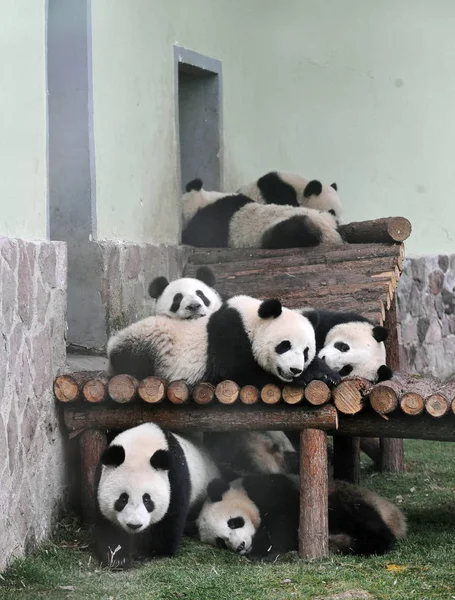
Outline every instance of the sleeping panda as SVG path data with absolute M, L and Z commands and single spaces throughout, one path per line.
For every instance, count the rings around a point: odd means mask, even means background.
M 340 377 L 353 376 L 363 377 L 373 382 L 383 381 L 391 378 L 393 374 L 392 370 L 386 365 L 386 351 L 384 342 L 387 338 L 387 329 L 381 326 L 374 325 L 370 320 L 356 313 L 307 310 L 301 312 L 310 319 L 315 326 L 316 342 L 316 351 L 319 357 L 333 370 L 339 373 Z
M 172 433 L 154 423 L 146 423 L 125 431 L 114 438 L 102 455 L 96 479 L 97 516 L 94 529 L 95 543 L 97 554 L 104 565 L 128 568 L 135 557 L 171 556 L 176 552 L 184 530 L 185 523 L 191 509 L 199 510 L 204 500 L 209 482 L 220 475 L 215 464 L 203 450 L 183 437 Z
M 149 296 L 156 300 L 155 307 L 155 314 L 177 319 L 196 319 L 210 314 L 219 309 L 222 303 L 222 299 L 214 287 L 216 280 L 214 273 L 209 267 L 202 266 L 197 270 L 195 278 L 180 278 L 170 283 L 165 276 L 155 278 L 149 285 Z
M 337 183 L 332 183 L 331 185 L 323 184 L 317 180 L 313 180 L 291 173 L 279 171 L 273 171 L 267 173 L 255 181 L 241 187 L 237 193 L 243 194 L 257 202 L 264 204 L 274 204 L 296 206 L 301 206 L 318 210 L 330 212 L 340 225 L 341 219 L 342 206 L 337 191 Z
M 184 244 L 201 247 L 264 248 L 272 249 L 279 248 L 308 247 L 325 243 L 335 245 L 342 245 L 342 240 L 337 228 L 336 218 L 332 214 L 309 208 L 270 204 L 261 204 L 242 194 L 224 194 L 204 190 L 200 178 L 188 183 L 182 199 L 183 227 L 182 240 Z
M 258 300 L 248 296 L 236 296 L 224 302 L 219 310 L 209 316 L 194 320 L 178 321 L 161 316 L 149 317 L 127 327 L 110 338 L 107 347 L 110 374 L 126 373 L 140 379 L 150 375 L 159 376 L 169 381 L 184 380 L 192 385 L 204 380 L 215 384 L 227 379 L 235 380 L 240 386 L 250 384 L 260 387 L 268 383 L 290 383 L 301 384 L 316 378 L 335 385 L 340 378 L 322 360 L 315 358 L 315 337 L 313 325 L 305 316 L 296 311 L 284 308 L 278 299 Z
M 299 503 L 298 477 L 282 475 L 250 475 L 229 483 L 219 478 L 210 482 L 207 492 L 208 497 L 197 518 L 196 523 L 199 539 L 203 542 L 256 558 L 276 559 L 277 555 L 298 549 Z M 406 535 L 406 521 L 402 512 L 394 505 L 374 492 L 345 482 L 337 481 L 329 484 L 329 547 L 332 552 L 367 555 L 383 554 L 392 548 L 396 539 Z
M 286 434 L 281 431 L 234 431 L 230 432 L 204 432 L 204 444 L 217 464 L 226 466 L 236 472 L 238 478 L 241 474 L 260 473 L 276 474 L 281 473 L 298 473 L 299 457 L 293 445 Z

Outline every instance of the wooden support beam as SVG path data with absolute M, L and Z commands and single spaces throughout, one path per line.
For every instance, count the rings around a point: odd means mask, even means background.
M 336 430 L 338 419 L 337 411 L 333 405 L 326 405 L 318 408 L 297 406 L 293 408 L 285 405 L 270 406 L 256 405 L 245 407 L 239 403 L 238 408 L 213 405 L 208 408 L 191 405 L 174 406 L 161 404 L 157 405 L 124 405 L 114 410 L 94 404 L 89 410 L 64 410 L 64 422 L 69 431 L 81 431 L 86 429 L 121 430 L 146 422 L 154 422 L 168 427 L 172 430 L 188 431 L 275 430 L 298 430 L 309 427 L 327 430 Z
M 91 524 L 95 515 L 95 508 L 96 504 L 94 483 L 95 479 L 95 472 L 101 455 L 107 445 L 106 433 L 97 429 L 88 429 L 83 431 L 80 437 L 81 482 L 82 513 L 85 521 Z
M 327 457 L 327 437 L 324 431 L 313 429 L 304 429 L 300 435 L 300 510 L 299 533 L 299 553 L 300 557 L 311 560 L 324 558 L 329 554 L 328 541 L 328 480 Z

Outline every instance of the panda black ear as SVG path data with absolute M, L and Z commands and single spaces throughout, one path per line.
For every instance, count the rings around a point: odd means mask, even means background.
M 155 452 L 150 459 L 150 463 L 153 468 L 157 470 L 169 470 L 171 466 L 171 456 L 169 451 L 161 449 Z
M 212 502 L 218 502 L 222 500 L 223 494 L 229 490 L 229 484 L 221 478 L 217 478 L 212 480 L 209 484 L 207 488 L 207 494 L 209 498 Z
M 268 299 L 263 301 L 260 306 L 258 310 L 258 314 L 260 318 L 264 319 L 271 318 L 271 317 L 276 318 L 280 316 L 282 312 L 282 305 L 279 299 Z
M 186 192 L 189 192 L 193 190 L 198 191 L 202 190 L 203 183 L 202 179 L 198 178 L 195 178 L 186 184 L 185 188 Z
M 148 291 L 150 296 L 155 299 L 159 298 L 165 289 L 169 284 L 169 282 L 166 277 L 161 276 L 154 279 L 149 285 Z
M 372 334 L 374 338 L 377 342 L 383 342 L 387 339 L 388 335 L 388 333 L 387 329 L 381 326 L 375 326 L 374 328 L 373 326 Z
M 316 180 L 311 180 L 306 186 L 303 193 L 304 197 L 307 198 L 313 195 L 320 195 L 322 191 L 322 185 L 320 181 Z
M 125 459 L 125 451 L 123 447 L 119 445 L 111 445 L 104 450 L 101 457 L 101 463 L 105 466 L 119 467 L 123 463 Z
M 331 187 L 337 191 L 338 189 L 336 182 L 335 182 L 331 184 Z
M 319 311 L 313 310 L 307 312 L 303 311 L 302 312 L 301 314 L 307 318 L 310 322 L 315 330 L 318 325 L 320 320 L 320 316 L 318 312 Z
M 377 373 L 378 377 L 378 382 L 379 382 L 391 379 L 393 375 L 393 372 L 391 368 L 384 364 L 380 366 Z
M 204 266 L 199 267 L 196 273 L 196 278 L 204 283 L 210 287 L 214 287 L 216 283 L 216 277 L 214 273 L 210 267 Z

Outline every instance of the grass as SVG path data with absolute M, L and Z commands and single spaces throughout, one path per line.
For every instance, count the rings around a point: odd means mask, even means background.
M 100 569 L 90 553 L 90 537 L 74 522 L 62 522 L 53 540 L 43 545 L 27 558 L 16 561 L 0 578 L 0 600 L 227 600 L 336 599 L 340 598 L 401 599 L 455 599 L 455 446 L 449 443 L 408 441 L 406 445 L 407 472 L 402 475 L 383 475 L 372 472 L 369 459 L 363 458 L 362 484 L 374 489 L 400 504 L 408 516 L 409 535 L 393 552 L 379 558 L 332 557 L 319 562 L 309 563 L 299 560 L 294 552 L 273 565 L 250 563 L 246 558 L 185 539 L 178 555 L 172 559 L 163 559 L 140 565 L 129 571 L 116 572 Z M 363 595 L 338 595 L 351 590 L 363 591 Z

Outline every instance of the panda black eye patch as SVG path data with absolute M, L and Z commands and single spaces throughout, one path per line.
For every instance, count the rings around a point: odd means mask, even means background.
M 155 506 L 153 501 L 152 501 L 150 496 L 148 493 L 144 493 L 142 498 L 143 502 L 144 505 L 149 513 L 150 513 L 154 510 Z
M 353 369 L 352 365 L 346 365 L 339 371 L 339 375 L 342 377 L 344 377 L 350 374 L 353 370 Z
M 285 340 L 281 342 L 275 347 L 275 352 L 278 354 L 283 354 L 291 349 L 291 345 L 290 341 L 286 340 Z
M 336 342 L 334 345 L 335 349 L 339 350 L 341 352 L 346 352 L 350 350 L 350 346 L 347 343 L 343 342 Z
M 215 539 L 216 547 L 222 549 L 227 549 L 226 543 L 225 542 L 222 538 L 218 537 Z
M 177 312 L 180 307 L 181 302 L 183 298 L 183 295 L 180 293 L 176 293 L 173 299 L 173 301 L 169 311 L 173 312 Z
M 310 347 L 306 347 L 304 350 L 303 355 L 304 353 L 304 361 L 306 362 L 308 360 L 309 348 Z
M 203 302 L 206 307 L 207 307 L 210 305 L 210 301 L 209 300 L 204 294 L 201 290 L 197 290 L 196 293 L 196 294 Z
M 126 493 L 122 493 L 116 501 L 114 505 L 114 509 L 118 512 L 121 512 L 126 505 L 127 505 L 129 498 L 128 494 Z
M 334 216 L 336 216 L 336 214 L 335 210 L 331 209 L 328 211 L 328 212 Z
M 230 518 L 227 523 L 229 528 L 231 529 L 235 529 L 242 528 L 245 524 L 243 517 L 237 517 L 235 518 Z

